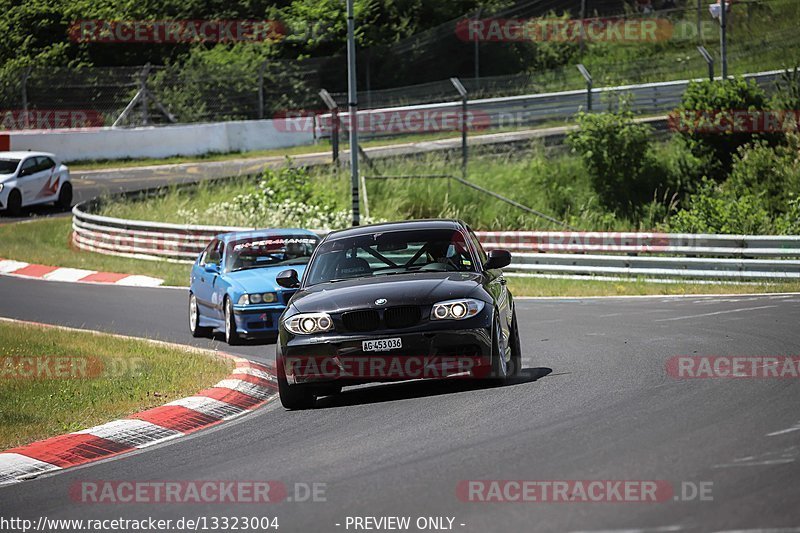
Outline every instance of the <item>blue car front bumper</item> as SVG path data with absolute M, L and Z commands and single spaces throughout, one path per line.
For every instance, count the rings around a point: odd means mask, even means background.
M 285 305 L 260 305 L 234 306 L 234 316 L 238 332 L 243 336 L 249 338 L 274 335 L 278 332 L 279 318 L 285 309 Z

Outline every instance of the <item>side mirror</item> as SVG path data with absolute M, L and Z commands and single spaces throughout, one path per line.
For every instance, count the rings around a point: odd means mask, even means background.
M 205 267 L 204 268 L 205 272 L 217 274 L 220 272 L 220 268 L 218 264 L 208 263 L 203 266 Z
M 289 269 L 281 272 L 276 276 L 276 281 L 279 286 L 286 288 L 298 288 L 300 284 L 297 271 L 293 269 Z
M 488 259 L 484 266 L 485 270 L 499 269 L 508 266 L 511 262 L 511 254 L 506 250 L 491 250 L 488 254 Z

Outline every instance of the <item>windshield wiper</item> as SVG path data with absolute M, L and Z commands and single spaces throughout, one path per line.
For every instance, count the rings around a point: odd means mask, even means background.
M 268 264 L 263 265 L 253 265 L 249 266 L 241 267 L 231 270 L 231 272 L 243 271 L 244 270 L 254 269 L 267 267 L 276 266 L 276 264 Z

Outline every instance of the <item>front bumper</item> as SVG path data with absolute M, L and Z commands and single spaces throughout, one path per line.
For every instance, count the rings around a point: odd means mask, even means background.
M 279 318 L 285 309 L 285 305 L 252 305 L 244 306 L 234 305 L 234 318 L 239 334 L 246 338 L 255 338 L 273 336 L 277 334 L 278 330 Z
M 375 382 L 477 375 L 479 369 L 490 367 L 492 350 L 491 325 L 476 317 L 457 329 L 454 322 L 446 322 L 443 326 L 413 331 L 383 331 L 354 335 L 296 336 L 278 345 L 278 360 L 289 384 L 316 383 L 335 383 L 345 385 Z M 362 350 L 362 341 L 401 338 L 402 348 L 376 352 Z

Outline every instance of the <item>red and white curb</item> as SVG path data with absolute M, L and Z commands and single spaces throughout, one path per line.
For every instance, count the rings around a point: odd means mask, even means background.
M 0 274 L 30 278 L 67 282 L 97 283 L 144 287 L 156 287 L 162 285 L 163 279 L 140 275 L 123 274 L 72 268 L 48 266 L 23 262 L 12 260 L 0 259 Z
M 274 371 L 267 366 L 234 356 L 224 355 L 235 361 L 236 367 L 228 377 L 211 387 L 191 396 L 114 421 L 80 431 L 47 439 L 7 450 L 0 454 L 0 485 L 10 484 L 45 473 L 60 470 L 122 454 L 177 438 L 237 417 L 255 409 L 275 398 L 278 389 Z

